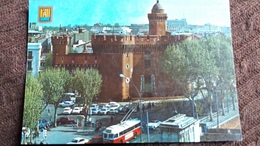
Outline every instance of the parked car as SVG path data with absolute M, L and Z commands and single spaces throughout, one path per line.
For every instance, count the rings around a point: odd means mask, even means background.
M 148 123 L 148 127 L 152 129 L 154 129 L 158 127 L 161 123 L 161 121 L 157 120 L 152 120 Z
M 59 117 L 61 118 L 57 119 L 57 123 L 58 125 L 63 124 L 76 124 L 76 121 L 74 119 L 67 117 Z
M 74 105 L 74 102 L 70 101 L 66 101 L 59 103 L 59 106 L 64 107 L 70 107 Z
M 77 137 L 79 138 L 75 138 L 71 140 L 73 141 L 71 141 L 66 144 L 86 144 L 89 140 L 88 139 Z
M 116 108 L 109 108 L 111 109 L 107 112 L 110 114 L 117 114 L 118 113 L 118 109 Z
M 118 111 L 123 111 L 124 107 L 125 106 L 121 105 L 118 107 Z
M 72 111 L 72 114 L 80 114 L 81 110 L 82 112 L 83 107 L 74 107 Z
M 95 109 L 92 109 L 92 114 L 99 114 L 100 112 L 101 111 L 97 108 L 93 108 Z
M 100 110 L 104 108 L 110 109 L 108 108 L 112 107 L 108 104 L 99 104 L 98 107 Z
M 98 104 L 93 104 L 90 106 L 90 110 L 95 109 L 93 108 L 98 108 Z
M 63 114 L 71 114 L 72 110 L 71 107 L 65 107 L 63 111 Z
M 115 103 L 110 105 L 112 106 L 109 108 L 119 109 L 120 108 L 120 104 Z
M 107 114 L 109 110 L 108 108 L 102 108 L 99 113 L 102 114 Z
M 98 144 L 99 143 L 103 143 L 103 138 L 99 136 L 94 136 L 86 143 L 89 144 L 94 143 Z
M 50 121 L 48 121 L 44 119 L 40 119 L 38 124 L 39 128 L 39 129 L 43 129 L 43 128 L 51 126 L 52 122 Z

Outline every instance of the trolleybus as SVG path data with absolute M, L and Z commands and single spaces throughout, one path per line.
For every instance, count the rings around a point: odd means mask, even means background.
M 110 126 L 106 128 L 103 132 L 103 137 L 104 143 L 125 143 L 128 141 L 129 141 L 137 136 L 141 134 L 140 120 L 136 119 L 129 119 L 115 125 Z

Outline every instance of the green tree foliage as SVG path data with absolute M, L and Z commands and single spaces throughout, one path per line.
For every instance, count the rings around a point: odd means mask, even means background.
M 205 40 L 205 47 L 210 51 L 212 56 L 216 61 L 216 65 L 219 69 L 219 73 L 215 81 L 216 85 L 215 85 L 221 93 L 218 93 L 218 97 L 220 100 L 221 107 L 222 111 L 222 115 L 226 114 L 225 113 L 224 110 L 224 99 L 228 100 L 227 91 L 228 87 L 232 87 L 232 85 L 235 79 L 234 67 L 233 56 L 232 46 L 231 42 L 231 38 L 221 34 L 217 34 L 219 35 L 212 36 Z
M 120 27 L 119 23 L 115 23 L 114 26 L 115 27 L 117 28 Z
M 214 78 L 218 75 L 218 69 L 215 64 L 216 64 L 209 51 L 202 45 L 204 40 L 187 40 L 183 42 L 172 46 L 168 46 L 164 55 L 161 60 L 160 65 L 165 73 L 171 76 L 174 80 L 178 81 L 180 85 L 184 91 L 184 96 L 188 98 L 192 102 L 192 106 L 193 116 L 195 116 L 194 99 L 197 95 L 203 86 L 203 82 L 210 80 Z
M 231 39 L 223 35 L 219 34 L 218 35 L 214 35 L 198 40 L 185 41 L 176 45 L 167 47 L 165 54 L 161 61 L 161 66 L 164 72 L 170 75 L 174 79 L 179 82 L 184 90 L 184 95 L 188 98 L 193 101 L 192 103 L 194 104 L 194 99 L 200 91 L 201 94 L 207 102 L 208 104 L 210 116 L 210 120 L 212 120 L 212 110 L 213 98 L 216 93 L 216 87 L 219 90 L 218 97 L 220 100 L 221 105 L 223 114 L 224 114 L 224 100 L 226 96 L 225 94 L 228 86 L 232 87 L 235 79 L 233 59 L 233 54 L 232 50 Z M 231 97 L 234 98 L 234 96 Z
M 57 123 L 56 122 L 57 118 L 56 115 L 58 106 L 61 99 L 65 91 L 66 87 L 68 83 L 71 78 L 69 72 L 62 68 L 62 69 L 53 68 L 49 68 L 40 74 L 40 81 L 43 87 L 43 95 L 45 99 L 45 101 L 49 104 L 53 104 L 54 106 L 55 111 L 54 112 L 54 119 L 55 127 Z
M 210 52 L 201 45 L 201 41 L 199 40 L 187 40 L 177 45 L 169 46 L 168 46 L 160 64 L 164 72 L 172 76 L 172 78 L 179 82 L 182 86 L 185 92 L 185 97 L 190 98 L 191 93 L 190 84 L 192 83 L 199 89 L 202 85 L 200 81 L 203 79 L 212 78 L 213 76 L 216 77 L 218 70 L 215 65 L 215 60 L 211 57 Z
M 43 92 L 42 91 L 42 86 L 38 81 L 38 80 L 28 73 L 26 76 L 25 94 L 24 103 L 24 109 L 23 122 L 23 126 L 29 128 L 31 132 L 32 131 L 37 128 L 38 120 L 40 119 L 41 111 L 43 110 L 44 106 L 42 99 Z M 30 135 L 30 143 L 32 139 L 31 140 L 32 135 Z
M 47 55 L 46 57 L 45 64 L 45 69 L 53 67 L 52 66 L 52 64 L 53 58 L 51 50 Z
M 99 73 L 98 70 L 94 69 L 90 69 L 84 70 L 76 69 L 74 79 L 74 85 L 77 90 L 84 99 L 84 104 L 86 104 L 88 106 L 93 103 L 92 102 L 93 98 L 99 94 L 101 90 L 102 81 L 102 77 Z
M 83 99 L 84 103 L 83 103 L 86 108 L 87 106 L 87 108 L 92 104 L 93 98 L 99 94 L 101 90 L 102 81 L 102 77 L 96 69 L 90 69 L 84 70 L 76 69 L 74 76 L 74 85 L 77 90 Z

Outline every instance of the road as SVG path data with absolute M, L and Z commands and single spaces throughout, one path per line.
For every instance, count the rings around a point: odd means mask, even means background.
M 88 139 L 95 135 L 99 135 L 102 136 L 102 130 L 103 130 L 108 126 L 119 123 L 120 121 L 124 116 L 125 115 L 116 114 L 118 115 L 113 115 L 114 119 L 112 123 L 111 123 L 110 119 L 111 115 L 91 115 L 91 118 L 93 118 L 100 122 L 102 122 L 104 125 L 103 129 L 98 132 L 94 132 L 92 133 L 88 131 L 80 132 L 79 133 L 79 128 L 75 127 L 70 127 L 60 126 L 53 128 L 52 127 L 50 132 L 49 130 L 48 132 L 46 140 L 49 144 L 63 144 L 67 143 L 76 137 L 82 137 Z M 155 106 L 151 109 L 149 110 L 145 110 L 142 115 L 143 122 L 144 121 L 146 121 L 146 116 L 145 112 L 148 111 L 149 113 L 149 119 L 157 119 L 163 121 L 167 119 L 168 118 L 173 116 L 171 104 L 164 104 L 159 101 L 152 101 L 155 102 Z M 42 118 L 47 119 L 48 119 L 52 118 L 52 122 L 53 120 L 53 113 L 54 109 L 53 105 L 48 105 L 46 109 L 42 114 Z M 160 142 L 160 138 L 159 129 L 154 129 L 156 130 L 149 130 L 150 136 L 150 142 Z M 141 143 L 147 143 L 148 141 L 147 134 L 147 130 L 145 127 L 142 131 L 142 139 Z M 131 118 L 136 118 L 140 119 L 140 112 L 136 112 L 131 115 Z M 138 138 L 129 141 L 129 143 L 140 143 L 140 136 L 136 137 Z M 59 114 L 63 112 L 63 108 L 58 108 L 57 111 L 57 117 L 64 116 Z M 69 117 L 75 119 L 77 119 L 77 115 L 66 115 Z M 37 140 L 38 142 L 43 139 L 42 132 L 40 136 Z M 129 104 L 126 102 L 122 103 L 119 104 Z M 48 108 L 50 112 L 50 114 L 48 114 L 48 113 Z M 232 115 L 226 115 L 230 117 Z M 80 129 L 81 131 L 85 129 Z

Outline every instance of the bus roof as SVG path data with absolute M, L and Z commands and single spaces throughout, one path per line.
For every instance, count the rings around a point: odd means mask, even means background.
M 124 130 L 137 124 L 140 123 L 140 120 L 136 119 L 130 119 L 123 122 L 119 123 L 118 124 L 107 127 L 105 131 L 103 132 L 105 133 L 109 133 L 113 134 L 118 133 Z M 112 132 L 107 132 L 107 130 L 110 131 Z

